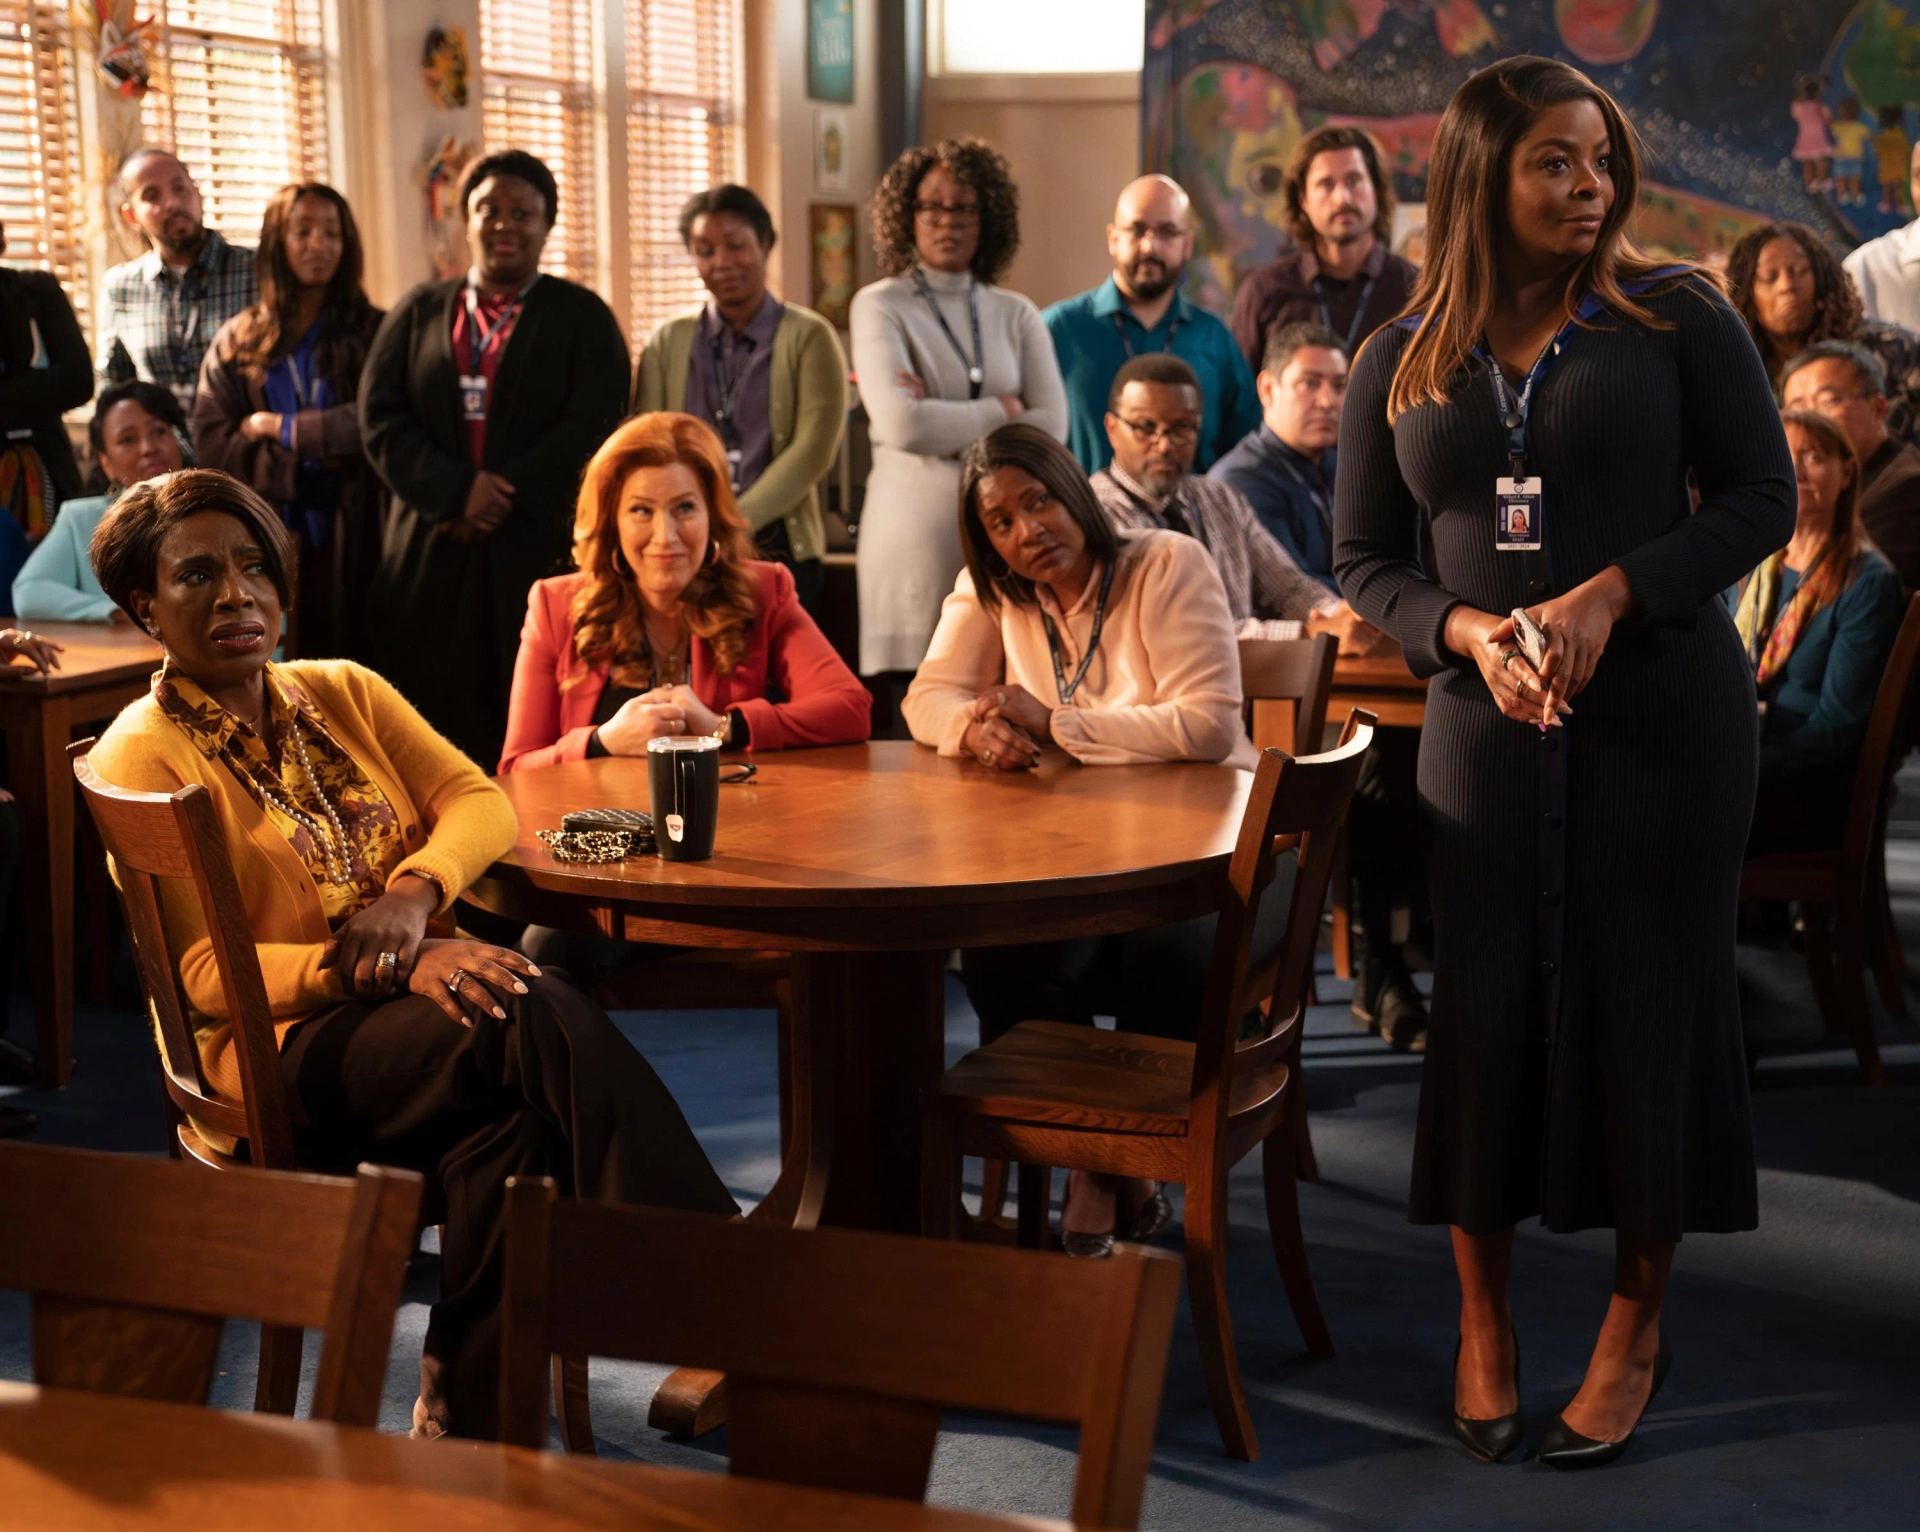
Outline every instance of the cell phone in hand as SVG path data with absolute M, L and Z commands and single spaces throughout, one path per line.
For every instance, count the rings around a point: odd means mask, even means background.
M 1522 608 L 1516 608 L 1509 614 L 1515 626 L 1515 639 L 1523 657 L 1537 673 L 1542 667 L 1548 652 L 1548 642 L 1545 630 Z

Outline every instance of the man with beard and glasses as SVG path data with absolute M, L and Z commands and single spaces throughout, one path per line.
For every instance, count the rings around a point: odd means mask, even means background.
M 1043 315 L 1060 363 L 1070 405 L 1069 447 L 1090 475 L 1105 467 L 1113 455 L 1105 425 L 1110 387 L 1121 366 L 1133 357 L 1168 351 L 1186 362 L 1198 379 L 1203 419 L 1193 458 L 1201 472 L 1260 423 L 1260 409 L 1251 370 L 1222 321 L 1193 303 L 1179 288 L 1194 248 L 1189 197 L 1177 183 L 1163 175 L 1148 175 L 1131 183 L 1122 191 L 1106 235 L 1114 273 L 1098 287 L 1051 306 Z
M 1411 290 L 1416 268 L 1389 250 L 1395 198 L 1377 144 L 1362 128 L 1329 126 L 1309 134 L 1297 147 L 1282 187 L 1292 245 L 1272 263 L 1246 276 L 1237 291 L 1231 324 L 1232 334 L 1250 368 L 1260 367 L 1271 333 L 1288 324 L 1314 321 L 1333 332 L 1350 358 L 1368 336 L 1403 310 Z
M 1246 497 L 1229 484 L 1192 473 L 1202 426 L 1201 394 L 1194 371 L 1179 356 L 1153 354 L 1128 360 L 1114 376 L 1104 423 L 1112 449 L 1112 463 L 1092 476 L 1093 492 L 1119 529 L 1163 528 L 1194 537 L 1207 550 L 1220 576 L 1234 622 L 1244 624 L 1249 618 L 1300 622 L 1307 632 L 1333 631 L 1348 652 L 1367 653 L 1377 635 L 1344 601 L 1302 570 L 1256 516 Z
M 253 305 L 258 296 L 253 249 L 232 244 L 204 225 L 202 195 L 185 167 L 172 153 L 143 147 L 130 154 L 119 169 L 120 215 L 149 242 L 146 254 L 108 270 L 104 284 L 105 301 L 98 334 L 97 380 L 100 386 L 138 379 L 166 386 L 191 415 L 202 359 L 224 322 Z

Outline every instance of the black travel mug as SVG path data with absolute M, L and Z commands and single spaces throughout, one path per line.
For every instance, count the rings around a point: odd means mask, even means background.
M 654 738 L 647 745 L 649 790 L 657 854 L 664 859 L 680 861 L 705 860 L 713 855 L 717 823 L 720 741 L 710 736 Z

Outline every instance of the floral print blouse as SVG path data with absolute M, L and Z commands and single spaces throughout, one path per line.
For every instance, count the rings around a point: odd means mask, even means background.
M 294 678 L 270 663 L 265 670 L 268 739 L 208 696 L 196 683 L 167 663 L 153 679 L 153 694 L 162 711 L 209 759 L 221 762 L 290 844 L 312 877 L 330 926 L 335 927 L 382 896 L 393 870 L 407 855 L 401 825 L 389 800 L 354 758 L 332 737 L 316 704 Z M 289 805 L 321 825 L 330 841 L 334 834 L 328 804 L 345 834 L 345 848 L 333 847 L 334 855 L 289 809 Z M 295 739 L 305 746 L 304 761 Z

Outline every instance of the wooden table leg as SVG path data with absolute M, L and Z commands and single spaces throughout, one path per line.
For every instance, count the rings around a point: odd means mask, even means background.
M 780 1177 L 752 1216 L 808 1228 L 820 1222 L 906 1233 L 918 1233 L 922 1094 L 944 1067 L 944 953 L 794 953 L 792 1023 L 787 1090 L 791 1098 L 792 1130 Z M 649 1425 L 674 1435 L 699 1436 L 726 1423 L 724 1373 L 683 1367 L 662 1382 L 649 1405 Z
M 65 749 L 71 728 L 68 698 L 55 696 L 7 698 L 2 706 L 13 790 L 19 802 L 23 835 L 22 899 L 36 1031 L 36 1073 L 41 1087 L 63 1087 L 70 1079 L 74 991 L 74 798 Z

